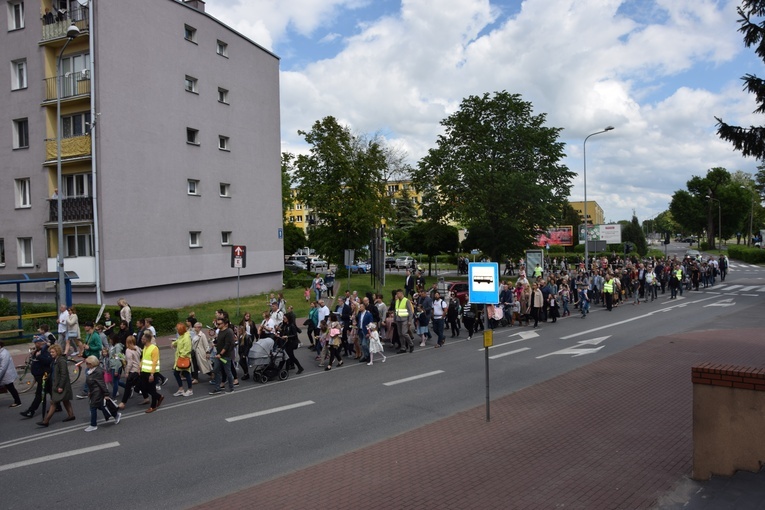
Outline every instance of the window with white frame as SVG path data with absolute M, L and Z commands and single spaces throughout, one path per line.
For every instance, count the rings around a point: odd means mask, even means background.
M 21 179 L 16 179 L 15 182 L 16 208 L 31 208 L 30 178 L 23 178 Z
M 193 27 L 189 25 L 184 25 L 184 38 L 188 41 L 192 42 L 196 42 L 196 36 L 197 30 Z
M 200 180 L 188 179 L 187 182 L 187 194 L 190 195 L 199 196 L 200 194 L 200 190 L 199 188 Z
M 289 221 L 290 223 L 294 223 L 295 221 L 295 217 L 296 216 L 293 215 L 289 216 Z
M 193 76 L 186 75 L 185 78 L 185 89 L 186 91 L 194 93 L 198 93 L 198 91 L 197 86 L 198 82 L 197 78 L 191 77 Z
M 221 245 L 227 246 L 232 244 L 231 237 L 233 232 L 229 231 L 222 231 L 221 234 Z
M 220 196 L 223 197 L 230 197 L 230 184 L 226 183 L 220 183 Z
M 189 234 L 189 247 L 192 248 L 198 248 L 202 246 L 201 243 L 201 232 L 199 231 L 190 231 Z
M 13 149 L 20 149 L 29 147 L 28 119 L 17 119 L 13 121 Z
M 222 41 L 218 40 L 217 39 L 216 48 L 217 54 L 226 57 L 228 56 L 228 44 Z
M 302 204 L 298 204 L 300 203 L 296 204 L 295 205 L 295 209 L 298 210 L 302 210 L 303 207 Z
M 93 242 L 93 238 L 90 227 L 76 227 L 74 233 L 69 234 L 65 234 L 64 245 L 64 258 L 86 257 L 90 257 L 94 256 Z
M 32 267 L 34 264 L 32 238 L 22 237 L 17 239 L 17 263 L 18 267 Z
M 229 92 L 228 90 L 220 87 L 218 89 L 218 100 L 220 103 L 229 104 L 229 97 L 228 99 Z
M 19 59 L 11 62 L 12 80 L 12 90 L 27 89 L 27 66 L 26 59 Z
M 229 151 L 230 149 L 230 141 L 229 137 L 225 136 L 219 135 L 219 148 L 220 150 Z
M 62 138 L 67 138 L 86 135 L 90 132 L 91 121 L 90 112 L 82 112 L 62 117 Z
M 297 218 L 297 222 L 301 222 L 303 221 L 303 217 L 302 215 L 298 215 Z
M 8 31 L 21 29 L 25 27 L 24 18 L 24 2 L 20 0 L 12 0 L 8 2 Z
M 186 140 L 188 144 L 197 145 L 199 145 L 199 131 L 196 129 L 191 128 L 187 128 L 186 130 L 187 136 L 187 140 Z
M 70 198 L 89 197 L 92 186 L 92 174 L 88 173 L 81 173 L 77 174 L 62 175 L 62 184 L 63 188 L 62 193 L 62 198 Z
M 0 238 L 0 267 L 5 267 L 6 262 L 5 251 L 4 238 Z

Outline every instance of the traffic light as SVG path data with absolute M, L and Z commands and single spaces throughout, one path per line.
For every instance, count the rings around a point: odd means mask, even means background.
M 666 232 L 665 235 L 664 244 L 666 245 L 670 244 L 670 236 L 669 232 Z

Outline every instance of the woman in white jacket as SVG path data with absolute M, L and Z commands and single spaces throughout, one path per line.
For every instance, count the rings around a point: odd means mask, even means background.
M 4 343 L 0 340 L 0 386 L 4 386 L 7 390 L 9 394 L 13 397 L 14 401 L 9 407 L 17 407 L 21 405 L 21 401 L 18 393 L 14 385 L 15 380 L 19 377 L 14 366 L 12 357 L 9 351 L 4 347 Z
M 210 344 L 205 334 L 202 330 L 202 323 L 196 322 L 191 332 L 192 348 L 192 357 L 193 367 L 192 376 L 194 384 L 198 383 L 198 378 L 199 372 L 209 375 L 212 371 L 212 366 L 210 360 Z

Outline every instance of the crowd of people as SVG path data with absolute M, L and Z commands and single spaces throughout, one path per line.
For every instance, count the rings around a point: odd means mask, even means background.
M 451 291 L 443 295 L 436 284 L 427 289 L 422 273 L 407 271 L 404 288 L 393 290 L 387 301 L 382 294 L 349 292 L 334 297 L 319 273 L 314 283 L 315 299 L 311 301 L 308 316 L 299 326 L 292 306 L 288 306 L 283 294 L 271 295 L 268 306 L 257 323 L 248 311 L 238 323 L 232 323 L 226 310 L 217 310 L 212 327 L 203 325 L 192 312 L 184 323 L 177 323 L 172 341 L 172 371 L 177 387 L 173 397 L 192 397 L 203 375 L 211 386 L 209 394 L 232 393 L 242 380 L 250 379 L 251 352 L 256 343 L 267 353 L 283 352 L 287 370 L 305 371 L 295 351 L 308 346 L 313 363 L 327 371 L 351 359 L 373 366 L 376 354 L 381 363 L 386 361 L 385 348 L 400 353 L 413 353 L 415 346 L 440 348 L 445 345 L 447 332 L 455 339 L 465 328 L 468 340 L 486 325 L 490 328 L 534 325 L 570 316 L 574 310 L 584 319 L 592 306 L 599 305 L 610 311 L 619 306 L 654 302 L 668 291 L 671 300 L 687 291 L 713 286 L 727 276 L 728 257 L 625 259 L 616 255 L 583 261 L 570 267 L 564 260 L 548 260 L 527 272 L 521 260 L 518 264 L 518 279 L 501 281 L 498 304 L 489 305 L 475 304 Z M 76 308 L 62 306 L 58 321 L 58 338 L 42 324 L 30 355 L 31 373 L 37 383 L 35 397 L 21 416 L 31 419 L 42 405 L 43 418 L 37 425 L 48 428 L 57 410 L 66 410 L 65 422 L 75 420 L 71 399 L 89 399 L 91 419 L 87 432 L 97 430 L 98 413 L 118 423 L 132 396 L 142 396 L 146 414 L 154 412 L 163 402 L 162 388 L 169 380 L 162 372 L 161 355 L 151 317 L 132 320 L 132 311 L 125 299 L 120 300 L 119 320 L 113 320 L 107 312 L 97 324 L 85 321 L 81 333 Z M 6 387 L 14 400 L 10 407 L 22 405 L 12 382 L 17 378 L 10 355 L 0 342 L 0 384 Z M 71 385 L 66 357 L 80 358 L 87 375 L 79 392 Z M 51 405 L 46 412 L 44 403 L 49 397 Z

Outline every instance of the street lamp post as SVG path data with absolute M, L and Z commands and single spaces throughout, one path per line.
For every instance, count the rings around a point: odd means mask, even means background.
M 593 136 L 607 132 L 615 128 L 612 126 L 607 126 L 605 129 L 591 134 L 584 139 L 583 146 L 583 169 L 584 191 L 584 203 L 583 201 L 584 216 L 585 258 L 585 267 L 586 275 L 589 270 L 588 234 L 587 193 L 586 168 L 586 144 L 588 139 Z
M 753 220 L 754 198 L 754 190 L 746 186 L 741 185 L 740 187 L 743 189 L 748 189 L 750 193 L 751 203 L 750 221 L 749 230 L 749 234 L 746 243 L 747 246 L 750 246 L 751 241 L 753 234 Z
M 61 97 L 62 77 L 61 66 L 63 54 L 69 43 L 75 39 L 80 33 L 79 29 L 73 22 L 68 29 L 66 34 L 67 40 L 60 51 L 58 56 L 56 69 L 57 75 L 57 85 L 56 89 L 57 101 L 56 117 L 57 123 L 56 131 L 57 151 L 57 232 L 58 251 L 57 260 L 58 284 L 58 294 L 59 306 L 66 303 L 66 286 L 64 262 L 63 221 L 63 201 L 61 141 L 62 132 L 61 107 Z
M 717 201 L 718 205 L 718 239 L 720 243 L 719 248 L 721 250 L 722 250 L 722 246 L 721 225 L 721 204 L 720 200 L 715 198 L 708 195 L 707 198 L 711 199 L 709 200 Z

